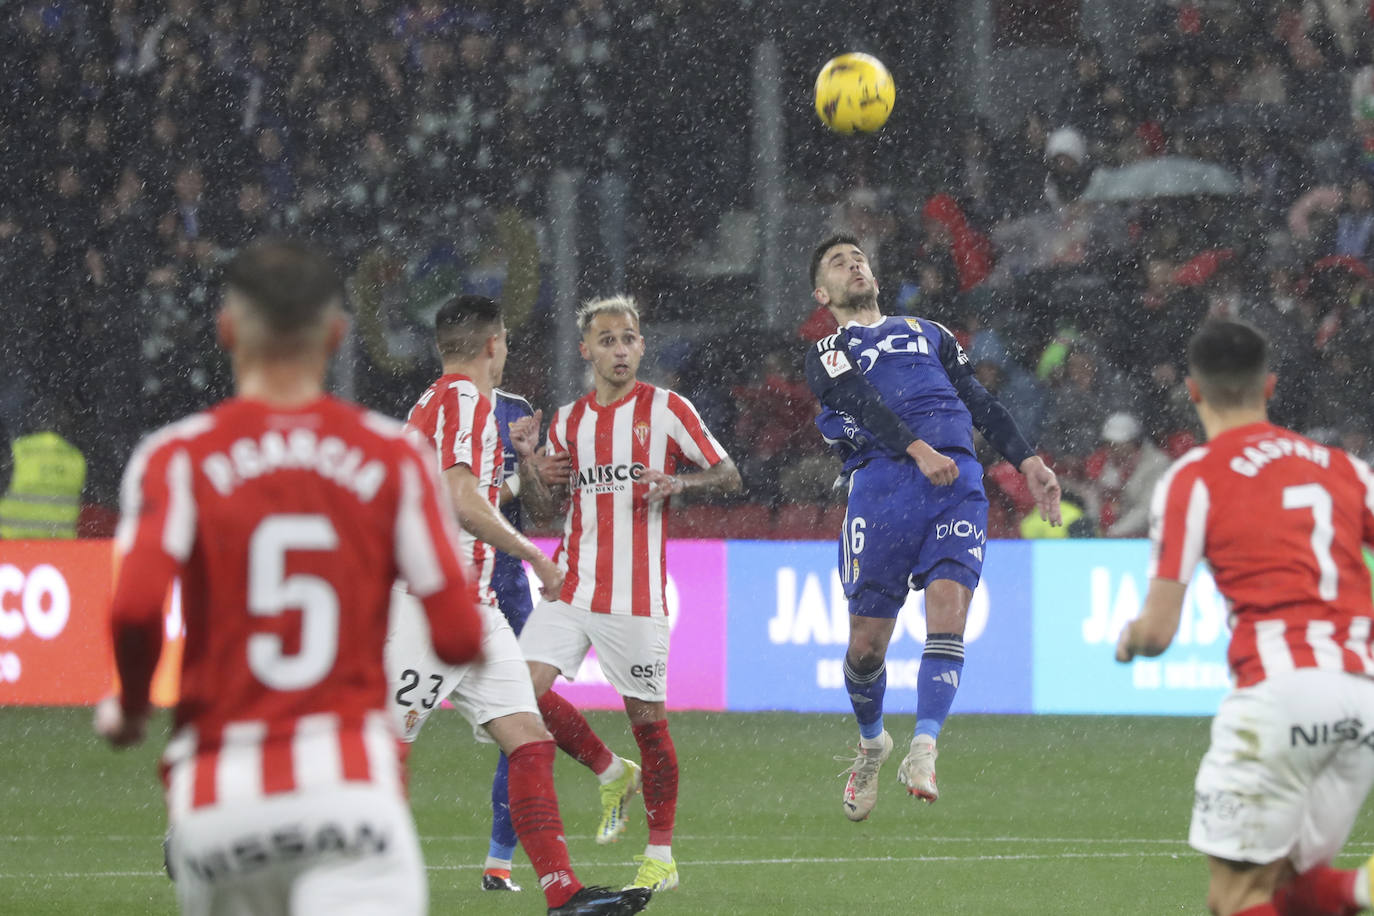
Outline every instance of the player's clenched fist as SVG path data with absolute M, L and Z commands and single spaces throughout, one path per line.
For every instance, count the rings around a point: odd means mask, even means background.
M 915 461 L 920 471 L 935 486 L 949 486 L 959 477 L 959 468 L 954 460 L 936 451 L 922 440 L 916 440 L 908 447 L 907 452 Z

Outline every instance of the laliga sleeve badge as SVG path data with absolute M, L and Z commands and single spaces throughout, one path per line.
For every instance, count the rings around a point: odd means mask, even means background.
M 828 375 L 833 378 L 838 377 L 846 372 L 851 371 L 853 366 L 847 355 L 838 349 L 830 349 L 821 354 L 821 363 Z

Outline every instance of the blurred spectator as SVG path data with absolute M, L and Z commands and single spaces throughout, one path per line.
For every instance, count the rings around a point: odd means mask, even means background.
M 72 421 L 67 406 L 54 399 L 44 398 L 32 406 L 18 436 L 8 443 L 12 456 L 8 487 L 0 501 L 0 538 L 22 540 L 75 538 L 86 474 L 86 461 L 81 451 L 70 442 Z
M 1069 351 L 1063 365 L 1052 373 L 1046 397 L 1047 406 L 1042 433 L 1043 447 L 1054 455 L 1057 468 L 1063 467 L 1062 476 L 1080 477 L 1083 463 L 1097 447 L 1101 428 L 1107 417 L 1116 412 L 1133 409 L 1135 400 L 1126 382 L 1115 369 L 1104 363 L 1096 350 L 1089 344 L 1078 343 Z
M 753 376 L 747 383 L 733 387 L 732 395 L 736 403 L 734 434 L 736 440 L 747 445 L 741 475 L 750 482 L 750 494 L 775 505 L 782 499 L 816 498 L 827 493 L 835 475 L 833 463 L 820 474 L 822 480 L 819 488 L 808 482 L 814 474 L 791 474 L 795 479 L 783 483 L 787 470 L 799 460 L 825 455 L 824 443 L 812 423 L 820 408 L 801 375 L 793 348 L 779 346 L 769 350 L 763 355 Z
M 944 193 L 932 196 L 922 208 L 922 222 L 923 234 L 922 255 L 928 256 L 937 253 L 945 255 L 952 261 L 957 271 L 959 292 L 966 292 L 982 283 L 988 276 L 993 266 L 991 245 L 987 237 L 970 226 L 966 216 L 953 196 Z
M 1085 468 L 1086 479 L 1096 490 L 1100 506 L 1098 527 L 1104 537 L 1144 537 L 1148 535 L 1150 503 L 1155 484 L 1170 466 L 1170 458 L 1145 436 L 1140 421 L 1132 414 L 1119 412 L 1110 415 L 1104 423 L 1101 432 L 1102 445 L 1088 458 Z
M 1044 155 L 1048 168 L 1045 184 L 1045 198 L 1051 207 L 1062 207 L 1077 201 L 1087 187 L 1092 171 L 1089 162 L 1086 140 L 1080 132 L 1071 127 L 1060 127 L 1049 134 L 1046 140 Z

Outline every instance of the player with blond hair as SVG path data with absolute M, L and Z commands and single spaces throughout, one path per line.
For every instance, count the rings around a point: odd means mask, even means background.
M 741 488 L 739 473 L 686 397 L 637 379 L 645 347 L 638 307 L 626 296 L 589 301 L 579 312 L 580 354 L 592 369 L 594 390 L 555 412 L 548 434 L 548 452 L 570 456 L 569 507 L 557 560 L 567 575 L 556 598 L 538 604 L 520 638 L 545 722 L 561 748 L 595 772 L 602 784 L 603 815 L 596 841 L 611 842 L 627 827 L 625 805 L 641 786 L 641 767 L 612 753 L 573 705 L 550 689 L 557 675 L 573 679 L 590 648 L 595 648 L 603 673 L 621 696 L 641 755 L 643 791 L 649 827 L 648 843 L 632 886 L 664 890 L 678 886 L 679 872 L 671 847 L 678 792 L 677 756 L 668 727 L 666 708 L 670 624 L 666 588 L 666 517 L 670 498 L 689 490 L 701 494 L 726 493 Z M 700 470 L 679 475 L 679 468 L 691 465 Z

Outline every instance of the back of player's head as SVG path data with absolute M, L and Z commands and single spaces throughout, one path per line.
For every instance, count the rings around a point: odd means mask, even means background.
M 503 323 L 502 311 L 498 302 L 487 297 L 466 294 L 453 297 L 438 310 L 435 317 L 435 339 L 441 358 L 470 359 L 479 356 L 488 339 L 499 332 Z
M 1205 400 L 1214 407 L 1223 409 L 1263 405 L 1268 369 L 1268 341 L 1262 332 L 1247 322 L 1231 319 L 1209 320 L 1190 340 L 1187 351 L 1189 372 Z
M 269 333 L 280 338 L 290 338 L 320 326 L 328 313 L 342 305 L 343 284 L 331 260 L 316 248 L 300 240 L 268 238 L 251 244 L 238 253 L 224 269 L 225 287 Z
M 637 329 L 640 323 L 640 315 L 637 305 L 631 297 L 624 295 L 617 295 L 584 302 L 577 314 L 579 332 L 585 335 L 596 317 L 603 314 L 625 315 L 631 318 Z
M 838 245 L 851 245 L 862 248 L 857 237 L 850 233 L 841 232 L 832 235 L 825 239 L 814 249 L 810 261 L 808 278 L 813 289 L 818 286 L 818 275 L 822 261 L 827 251 Z

